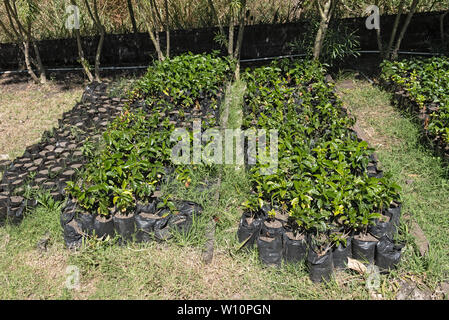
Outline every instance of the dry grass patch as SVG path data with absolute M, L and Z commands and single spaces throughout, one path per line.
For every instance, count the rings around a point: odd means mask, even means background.
M 57 126 L 58 119 L 62 117 L 62 113 L 71 109 L 81 97 L 83 90 L 82 86 L 68 87 L 70 88 L 62 87 L 54 83 L 50 83 L 44 86 L 27 83 L 14 83 L 6 84 L 3 82 L 0 86 L 0 154 L 7 154 L 11 160 L 22 154 L 26 147 L 39 141 L 43 132 Z

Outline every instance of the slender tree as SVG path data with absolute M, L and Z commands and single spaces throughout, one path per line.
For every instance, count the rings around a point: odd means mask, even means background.
M 98 9 L 97 0 L 90 1 L 88 0 L 84 0 L 85 5 L 87 9 L 89 16 L 93 22 L 100 36 L 100 38 L 97 47 L 95 58 L 95 81 L 101 82 L 100 73 L 100 63 L 101 57 L 104 41 L 105 35 L 106 33 L 105 28 L 100 18 L 98 13 Z
M 228 9 L 227 15 L 228 17 L 228 35 L 227 40 L 223 25 L 221 21 L 224 17 L 218 15 L 214 0 L 208 0 L 208 4 L 216 22 L 219 27 L 219 38 L 222 44 L 227 47 L 228 57 L 234 59 L 236 63 L 236 67 L 234 75 L 237 81 L 240 77 L 240 63 L 239 63 L 243 41 L 244 31 L 247 20 L 247 14 L 248 0 L 227 0 L 226 5 Z M 237 40 L 236 44 L 234 39 L 236 22 L 238 22 L 238 29 Z
M 320 18 L 320 22 L 318 30 L 315 39 L 314 47 L 313 52 L 313 57 L 316 61 L 319 59 L 328 27 L 331 19 L 333 15 L 337 2 L 337 0 L 325 0 L 324 2 L 321 0 L 316 0 L 316 4 L 319 14 Z
M 134 34 L 137 34 L 138 32 L 137 25 L 134 13 L 134 9 L 133 7 L 132 0 L 127 0 L 128 11 L 129 13 L 132 26 Z
M 75 36 L 76 39 L 78 52 L 79 60 L 83 68 L 83 70 L 90 82 L 93 82 L 95 79 L 90 70 L 88 60 L 85 58 L 81 40 L 80 31 L 76 26 L 74 29 L 73 27 L 73 32 Z M 75 6 L 77 6 L 77 4 L 76 0 L 71 0 L 71 4 Z
M 417 8 L 420 1 L 421 0 L 413 0 L 410 9 L 409 13 L 408 13 L 397 40 L 396 39 L 396 44 L 390 56 L 391 61 L 392 60 L 396 60 L 398 57 L 398 52 L 400 48 L 401 43 L 404 37 L 412 18 Z
M 384 43 L 382 40 L 382 36 L 381 29 L 376 30 L 378 46 L 380 54 L 383 59 L 391 60 L 395 60 L 398 58 L 398 54 L 400 47 L 402 41 L 405 35 L 412 18 L 418 7 L 420 3 L 420 0 L 412 0 L 409 8 L 408 13 L 401 27 L 401 18 L 404 13 L 406 5 L 406 0 L 400 0 L 392 30 L 389 37 L 388 43 Z M 388 9 L 389 2 L 385 0 L 381 5 L 379 0 L 376 0 L 375 4 L 384 8 L 383 13 Z
M 170 46 L 169 9 L 169 5 L 168 0 L 164 0 L 165 14 L 165 19 L 161 16 L 158 5 L 155 0 L 137 0 L 137 5 L 139 13 L 144 21 L 147 31 L 154 46 L 157 54 L 159 61 L 163 61 L 167 58 L 169 58 L 170 52 Z M 159 31 L 164 30 L 165 28 L 166 34 L 166 50 L 165 55 L 161 49 Z
M 3 0 L 3 2 L 8 22 L 7 23 L 1 22 L 0 26 L 5 32 L 11 40 L 18 43 L 24 55 L 26 67 L 31 78 L 37 83 L 43 84 L 47 82 L 46 72 L 41 59 L 39 50 L 33 34 L 33 25 L 39 14 L 39 8 L 37 4 L 34 0 Z M 33 70 L 33 65 L 36 67 L 39 73 L 39 78 Z M 35 58 L 32 57 L 30 51 L 30 46 L 33 49 Z

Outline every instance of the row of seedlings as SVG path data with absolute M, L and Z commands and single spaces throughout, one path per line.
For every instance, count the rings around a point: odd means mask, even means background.
M 448 92 L 449 88 L 449 58 L 445 57 L 436 57 L 424 59 L 414 59 L 398 61 L 383 61 L 382 66 L 381 84 L 385 89 L 394 93 L 394 101 L 399 108 L 407 110 L 417 116 L 422 126 L 424 136 L 432 145 L 445 159 L 449 159 L 449 96 Z
M 214 55 L 201 55 L 185 54 L 163 62 L 156 62 L 149 68 L 147 73 L 129 93 L 129 106 L 108 128 L 103 137 L 100 148 L 89 160 L 82 175 L 76 180 L 68 183 L 69 198 L 61 216 L 61 223 L 64 230 L 65 243 L 69 247 L 79 247 L 85 237 L 110 238 L 118 234 L 120 242 L 132 241 L 143 242 L 154 240 L 162 241 L 171 238 L 174 230 L 188 232 L 196 215 L 202 214 L 201 206 L 191 201 L 175 200 L 157 195 L 162 183 L 181 170 L 191 170 L 189 165 L 174 165 L 171 159 L 172 148 L 176 141 L 170 139 L 174 128 L 189 127 L 194 119 L 201 119 L 203 128 L 215 126 L 218 118 L 219 106 L 223 97 L 225 84 L 231 77 L 231 67 L 229 62 Z
M 285 60 L 246 73 L 244 77 L 248 85 L 248 91 L 245 100 L 245 128 L 254 127 L 267 130 L 278 129 L 278 168 L 269 175 L 262 172 L 270 165 L 259 160 L 249 168 L 254 193 L 245 204 L 246 209 L 239 223 L 238 238 L 247 248 L 257 245 L 260 259 L 264 264 L 280 266 L 282 261 L 297 263 L 306 261 L 312 281 L 329 280 L 335 268 L 346 268 L 349 257 L 378 265 L 382 269 L 389 269 L 398 263 L 401 255 L 401 246 L 393 241 L 399 221 L 401 206 L 399 202 L 398 186 L 376 169 L 375 159 L 366 142 L 360 140 L 352 129 L 355 121 L 347 116 L 334 92 L 332 84 L 327 83 L 324 78 L 325 70 L 320 64 L 313 62 L 292 62 Z

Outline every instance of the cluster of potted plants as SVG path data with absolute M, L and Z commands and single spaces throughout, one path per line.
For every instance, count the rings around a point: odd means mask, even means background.
M 205 127 L 213 125 L 217 117 L 209 117 L 209 112 L 218 112 L 218 107 L 225 83 L 231 75 L 229 62 L 213 55 L 198 55 L 186 54 L 161 62 L 155 62 L 144 76 L 129 94 L 129 102 L 122 113 L 108 127 L 95 151 L 90 155 L 88 163 L 76 180 L 68 182 L 67 191 L 69 198 L 61 217 L 61 222 L 65 232 L 66 243 L 69 247 L 80 245 L 83 237 L 94 235 L 100 238 L 119 234 L 121 240 L 130 240 L 132 235 L 136 235 L 138 240 L 149 240 L 147 226 L 158 240 L 168 235 L 171 223 L 186 223 L 192 220 L 193 214 L 201 211 L 197 205 L 189 202 L 173 202 L 168 199 L 155 199 L 155 193 L 163 181 L 171 177 L 175 170 L 184 178 L 188 175 L 188 167 L 174 165 L 171 160 L 171 153 L 174 142 L 170 140 L 171 134 L 177 125 L 183 125 L 197 117 L 211 120 Z M 187 211 L 191 214 L 182 214 Z
M 425 134 L 435 147 L 449 159 L 449 75 L 447 71 L 449 68 L 449 59 L 445 57 L 436 57 L 424 59 L 415 59 L 396 61 L 384 61 L 382 65 L 382 73 L 381 78 L 383 86 L 393 92 L 397 103 L 400 107 L 408 109 L 418 116 L 421 121 Z
M 245 126 L 256 126 L 267 130 L 274 128 L 278 130 L 278 168 L 272 175 L 260 174 L 265 164 L 258 162 L 249 168 L 254 191 L 252 197 L 245 203 L 246 211 L 241 219 L 238 234 L 240 241 L 246 241 L 246 245 L 257 244 L 261 260 L 265 263 L 279 265 L 283 259 L 290 262 L 307 260 L 312 280 L 330 279 L 333 267 L 344 267 L 348 256 L 374 263 L 377 255 L 382 262 L 382 247 L 388 246 L 390 256 L 394 251 L 396 259 L 387 265 L 379 262 L 380 267 L 390 268 L 399 261 L 396 253 L 400 251 L 392 240 L 397 226 L 400 212 L 398 187 L 390 178 L 375 170 L 375 160 L 366 142 L 360 140 L 351 128 L 355 121 L 342 112 L 341 103 L 334 94 L 332 85 L 325 82 L 325 70 L 319 63 L 282 61 L 247 73 L 245 77 L 248 84 L 248 92 L 245 99 Z

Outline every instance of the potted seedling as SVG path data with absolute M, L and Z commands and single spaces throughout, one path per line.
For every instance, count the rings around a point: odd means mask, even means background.
M 307 264 L 308 266 L 310 279 L 314 282 L 329 281 L 333 273 L 333 267 L 332 246 L 332 242 L 325 230 L 320 231 L 316 229 L 310 238 L 310 244 L 308 253 L 307 258 Z
M 330 238 L 333 244 L 332 255 L 334 268 L 339 269 L 343 269 L 347 267 L 349 257 L 352 258 L 352 238 L 350 234 L 353 233 L 349 230 L 347 231 L 338 232 L 333 232 L 330 234 Z
M 136 231 L 136 241 L 141 242 L 148 242 L 153 240 L 155 231 L 156 223 L 159 229 L 161 225 L 160 219 L 165 219 L 162 227 L 166 227 L 167 222 L 170 211 L 166 210 L 162 212 L 165 205 L 163 200 L 159 201 L 158 199 L 143 205 L 138 205 L 137 210 L 137 214 L 135 215 Z M 159 232 L 157 236 L 162 236 Z
M 178 211 L 174 203 L 170 199 L 170 195 L 166 195 L 168 196 L 161 197 L 156 207 L 157 208 L 155 221 L 154 224 L 154 235 L 157 240 L 162 241 L 169 239 L 172 237 L 169 226 L 169 223 L 172 218 Z
M 352 244 L 352 250 L 353 258 L 370 264 L 374 263 L 375 253 L 375 248 L 379 240 L 368 232 L 368 227 L 374 223 L 374 219 L 378 219 L 380 216 L 380 214 L 375 212 L 373 213 L 365 210 L 358 218 L 359 222 L 357 227 L 355 228 L 356 232 L 353 239 Z
M 306 258 L 307 254 L 307 241 L 305 229 L 299 226 L 296 221 L 291 221 L 288 225 L 288 230 L 284 233 L 283 238 L 283 256 L 286 262 L 293 263 L 297 263 L 302 261 Z
M 262 225 L 262 234 L 265 235 L 272 237 L 282 237 L 285 230 L 282 223 L 279 219 L 275 218 L 279 215 L 279 211 L 274 208 L 272 208 L 268 213 L 268 217 L 264 222 Z
M 237 233 L 238 239 L 242 244 L 242 247 L 252 248 L 255 242 L 259 235 L 261 229 L 263 218 L 259 214 L 259 209 L 263 204 L 256 195 L 251 195 L 248 200 L 242 203 L 242 207 L 245 209 L 241 217 Z
M 114 227 L 117 232 L 120 236 L 122 241 L 126 241 L 131 240 L 135 232 L 135 221 L 134 208 L 133 208 L 135 201 L 132 191 L 129 189 L 127 180 L 122 183 L 122 188 L 114 188 L 114 192 L 113 203 L 114 207 L 113 211 L 113 217 Z

